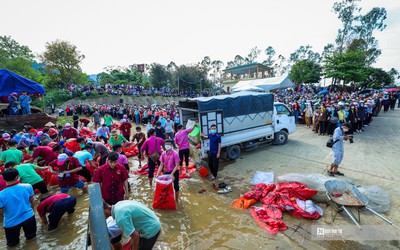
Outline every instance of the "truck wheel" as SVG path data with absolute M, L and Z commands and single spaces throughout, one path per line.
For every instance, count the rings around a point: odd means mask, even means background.
M 284 131 L 280 130 L 282 131 L 280 131 L 276 133 L 275 132 L 274 139 L 274 144 L 277 145 L 283 145 L 287 142 L 288 138 L 288 134 Z
M 239 145 L 234 145 L 232 146 L 231 146 L 227 149 L 227 153 L 228 159 L 235 160 L 240 157 L 241 150 Z

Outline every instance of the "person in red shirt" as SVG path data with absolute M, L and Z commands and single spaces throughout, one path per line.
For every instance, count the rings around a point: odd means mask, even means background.
M 111 152 L 108 157 L 108 162 L 97 169 L 93 181 L 94 182 L 100 183 L 101 188 L 102 198 L 109 204 L 113 205 L 120 201 L 129 199 L 128 182 L 128 173 L 123 165 L 119 164 L 118 163 L 119 154 L 115 152 Z
M 131 134 L 131 130 L 132 126 L 126 119 L 121 119 L 122 123 L 120 125 L 119 130 L 120 130 L 122 135 L 126 138 L 127 141 L 130 141 Z
M 29 162 L 32 163 L 34 163 L 37 158 L 39 157 L 43 160 L 38 160 L 37 165 L 39 166 L 43 166 L 48 165 L 48 164 L 58 158 L 55 152 L 53 152 L 51 147 L 47 146 L 41 146 L 31 145 L 28 149 L 33 151 L 33 153 L 32 157 Z
M 87 127 L 90 122 L 90 120 L 86 118 L 82 118 L 78 120 L 82 123 L 81 124 L 80 128 L 85 127 Z
M 70 123 L 66 123 L 64 127 L 64 131 L 62 135 L 66 141 L 67 140 L 73 138 L 78 138 L 79 133 L 78 132 L 76 129 L 71 127 Z
M 7 150 L 9 148 L 8 143 L 11 139 L 11 138 L 10 134 L 6 133 L 2 134 L 2 135 L 0 139 L 0 146 L 2 150 L 3 151 Z
M 38 213 L 41 219 L 43 224 L 48 224 L 48 230 L 51 231 L 55 230 L 58 226 L 58 224 L 62 217 L 65 213 L 72 214 L 75 210 L 76 198 L 67 194 L 61 193 L 62 194 L 57 194 L 49 196 L 42 198 L 40 203 L 37 208 Z M 45 213 L 49 213 L 48 220 Z
M 73 187 L 77 188 L 82 189 L 82 191 L 86 193 L 87 189 L 85 183 L 79 179 L 77 172 L 81 171 L 82 167 L 77 158 L 73 157 L 69 157 L 68 155 L 63 153 L 58 156 L 57 159 L 53 161 L 49 164 L 51 172 L 58 175 L 59 185 L 62 193 L 66 193 Z

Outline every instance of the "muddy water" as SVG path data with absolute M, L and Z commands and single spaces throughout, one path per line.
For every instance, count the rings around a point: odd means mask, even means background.
M 191 179 L 181 181 L 181 198 L 176 211 L 155 210 L 156 214 L 160 217 L 163 232 L 156 245 L 156 249 L 263 249 L 267 247 L 302 248 L 301 243 L 297 244 L 284 234 L 274 237 L 270 236 L 253 221 L 248 211 L 237 211 L 230 208 L 232 201 L 240 195 L 240 189 L 234 188 L 234 192 L 224 195 L 218 194 L 211 186 L 211 182 L 200 177 L 197 173 L 193 173 Z M 42 225 L 36 212 L 38 227 L 37 239 L 32 242 L 26 242 L 21 234 L 21 245 L 17 249 L 85 249 L 86 242 L 89 196 L 73 189 L 69 194 L 77 196 L 77 204 L 75 213 L 69 216 L 64 215 L 57 230 L 53 232 L 47 232 L 46 228 Z M 139 201 L 151 207 L 152 203 L 153 191 L 148 187 L 147 176 L 134 176 L 130 178 L 131 188 L 131 198 Z M 5 243 L 4 233 L 2 229 L 0 235 L 0 249 L 4 249 Z M 237 180 L 225 178 L 219 181 L 235 184 Z M 203 194 L 198 192 L 203 189 L 207 190 Z M 57 187 L 52 189 L 53 193 L 58 191 Z

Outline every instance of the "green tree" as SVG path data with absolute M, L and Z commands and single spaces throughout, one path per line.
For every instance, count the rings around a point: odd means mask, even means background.
M 393 81 L 393 83 L 396 79 L 400 79 L 400 75 L 398 70 L 394 68 L 391 68 L 388 72 L 391 77 Z
M 159 88 L 165 86 L 167 86 L 167 83 L 171 82 L 172 79 L 171 76 L 170 72 L 168 71 L 166 66 L 156 63 L 152 63 L 150 69 L 150 83 L 155 87 Z
M 267 71 L 267 76 L 269 77 L 273 77 L 275 76 L 275 72 L 274 68 L 276 61 L 274 58 L 276 53 L 276 52 L 272 46 L 268 46 L 264 51 L 267 57 L 263 62 L 262 64 L 268 67 L 270 70 Z
M 366 67 L 364 70 L 365 77 L 364 81 L 358 84 L 357 83 L 357 87 L 366 88 L 372 88 L 379 89 L 385 86 L 390 86 L 393 82 L 391 75 L 387 72 L 380 68 Z
M 211 86 L 209 82 L 207 80 L 207 75 L 200 67 L 191 65 L 180 65 L 176 70 L 174 74 L 175 74 L 175 79 L 179 79 L 179 89 L 198 91 L 201 89 L 209 88 Z
M 256 61 L 258 57 L 261 52 L 261 50 L 260 50 L 256 47 L 255 47 L 251 49 L 250 53 L 246 56 L 245 61 L 245 63 L 249 64 L 252 63 L 256 62 Z
M 0 62 L 4 62 L 6 60 L 10 60 L 18 58 L 22 58 L 28 61 L 32 61 L 34 57 L 34 56 L 28 46 L 22 45 L 21 45 L 16 41 L 9 36 L 0 36 Z
M 41 60 L 46 66 L 46 70 L 53 82 L 62 86 L 73 83 L 80 84 L 82 79 L 81 75 L 82 73 L 81 69 L 80 64 L 85 57 L 77 48 L 75 45 L 73 45 L 67 41 L 55 40 L 57 41 L 46 43 L 46 50 L 41 56 Z
M 351 42 L 352 38 L 353 30 L 353 23 L 355 20 L 357 15 L 361 9 L 357 6 L 357 2 L 362 0 L 343 0 L 334 3 L 333 8 L 333 12 L 338 15 L 339 20 L 342 22 L 342 27 L 338 31 L 337 37 L 336 39 L 336 43 L 338 47 L 338 52 L 342 54 L 345 49 L 345 45 Z
M 297 84 L 312 83 L 314 83 L 319 82 L 321 74 L 321 66 L 315 62 L 308 60 L 301 60 L 293 65 L 289 74 L 291 80 Z
M 358 51 L 348 51 L 345 53 L 338 53 L 336 52 L 331 56 L 326 57 L 324 63 L 325 63 L 323 67 L 325 77 L 331 77 L 338 80 L 342 80 L 344 85 L 351 83 L 358 83 L 364 80 L 366 76 L 365 67 L 365 53 Z

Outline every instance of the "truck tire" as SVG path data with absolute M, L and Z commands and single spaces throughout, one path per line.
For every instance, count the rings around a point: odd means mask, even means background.
M 227 151 L 227 155 L 228 159 L 235 160 L 239 158 L 240 157 L 241 149 L 239 145 L 233 145 L 229 147 L 228 147 Z
M 288 138 L 288 134 L 284 131 L 282 130 L 280 131 L 276 133 L 275 132 L 274 139 L 274 144 L 277 145 L 283 145 L 287 142 Z

